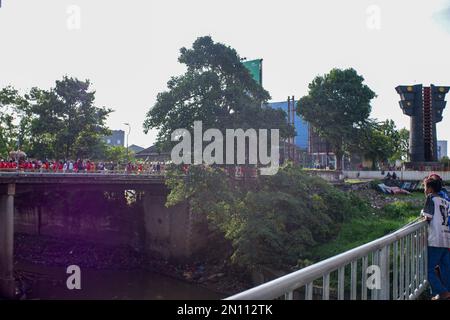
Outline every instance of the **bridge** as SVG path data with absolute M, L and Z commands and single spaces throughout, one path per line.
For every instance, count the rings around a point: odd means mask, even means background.
M 423 221 L 416 221 L 397 231 L 364 245 L 228 298 L 230 300 L 291 299 L 303 299 L 307 300 L 318 299 L 360 300 L 417 299 L 428 286 L 427 275 L 427 223 Z M 193 243 L 199 242 L 199 238 L 194 238 L 192 225 L 194 221 L 192 214 L 187 206 L 167 209 L 163 206 L 167 190 L 162 175 L 149 174 L 87 173 L 41 173 L 12 172 L 0 174 L 0 295 L 9 297 L 13 295 L 14 286 L 13 271 L 14 225 L 20 226 L 20 212 L 16 212 L 14 202 L 15 195 L 32 191 L 35 188 L 47 188 L 76 187 L 106 190 L 142 190 L 146 192 L 144 204 L 144 220 L 147 242 L 145 246 L 150 252 L 159 251 L 174 257 L 184 257 L 194 250 Z M 372 282 L 371 272 L 375 275 Z M 39 224 L 40 218 L 34 220 Z
M 257 300 L 280 299 L 291 300 L 295 299 L 310 300 L 328 300 L 332 299 L 345 300 L 413 300 L 418 298 L 428 286 L 427 275 L 427 222 L 422 220 L 410 224 L 393 233 L 387 235 L 374 241 L 297 271 L 228 298 L 226 300 Z
M 84 239 L 90 241 L 116 245 L 128 245 L 138 248 L 148 255 L 157 254 L 165 258 L 180 261 L 188 260 L 193 253 L 205 243 L 201 227 L 202 225 L 189 209 L 187 203 L 168 208 L 164 207 L 168 190 L 165 184 L 165 177 L 160 174 L 95 173 L 50 173 L 28 172 L 0 172 L 0 296 L 9 297 L 14 296 L 14 232 L 26 233 L 25 234 Z M 36 190 L 43 191 L 51 195 L 57 190 L 81 191 L 123 192 L 133 190 L 140 193 L 141 209 L 131 214 L 122 214 L 118 220 L 110 218 L 111 212 L 102 212 L 93 215 L 86 213 L 68 218 L 69 210 L 53 211 L 47 207 L 42 207 L 31 200 L 33 208 L 25 211 L 17 206 L 17 198 L 26 199 Z M 51 202 L 50 197 L 45 202 Z

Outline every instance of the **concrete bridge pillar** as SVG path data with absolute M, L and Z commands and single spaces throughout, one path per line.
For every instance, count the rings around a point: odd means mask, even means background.
M 206 220 L 194 215 L 187 202 L 169 208 L 165 207 L 166 195 L 154 195 L 150 193 L 146 193 L 144 197 L 145 244 L 148 254 L 156 253 L 167 259 L 182 261 L 189 260 L 191 256 L 205 246 L 207 239 L 207 227 Z
M 15 293 L 15 284 L 13 270 L 13 266 L 14 260 L 13 256 L 14 238 L 14 206 L 15 184 L 9 184 L 4 187 L 7 189 L 0 193 L 0 296 L 7 298 L 13 298 Z

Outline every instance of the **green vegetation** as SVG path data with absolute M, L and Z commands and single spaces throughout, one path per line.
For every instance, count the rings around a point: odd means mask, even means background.
M 107 148 L 101 137 L 111 133 L 105 124 L 107 117 L 113 110 L 103 107 L 94 106 L 95 92 L 91 90 L 90 80 L 83 81 L 65 76 L 62 80 L 56 82 L 55 87 L 48 90 L 37 88 L 32 88 L 29 93 L 22 96 L 12 86 L 0 90 L 0 156 L 6 157 L 9 151 L 20 149 L 24 150 L 30 157 L 42 159 L 52 159 L 85 158 L 102 159 Z
M 176 129 L 184 128 L 192 132 L 194 121 L 202 121 L 204 127 L 219 129 L 224 135 L 226 129 L 270 129 L 274 128 L 279 129 L 281 138 L 293 136 L 294 128 L 287 124 L 285 111 L 270 108 L 264 104 L 270 99 L 269 93 L 258 83 L 254 80 L 246 67 L 242 64 L 241 59 L 235 49 L 220 43 L 214 42 L 210 36 L 197 38 L 191 49 L 184 48 L 180 50 L 179 62 L 187 66 L 187 71 L 181 76 L 173 77 L 167 82 L 168 90 L 158 94 L 156 103 L 148 112 L 144 124 L 145 133 L 152 129 L 158 129 L 158 138 L 157 145 L 163 150 L 168 150 L 172 146 L 171 135 Z
M 374 170 L 377 163 L 399 160 L 408 160 L 409 131 L 405 129 L 397 130 L 394 121 L 388 120 L 381 122 L 369 118 L 371 110 L 370 102 L 376 95 L 364 82 L 364 78 L 353 69 L 333 69 L 325 75 L 316 77 L 309 85 L 309 94 L 300 99 L 297 106 L 297 113 L 312 125 L 318 134 L 328 142 L 332 150 L 337 156 L 337 169 L 341 168 L 341 160 L 343 155 L 358 155 L 372 161 Z
M 445 156 L 439 161 L 444 164 L 444 167 L 448 170 L 450 167 L 450 158 L 446 156 Z
M 360 75 L 353 68 L 343 70 L 339 69 L 333 69 L 328 73 L 322 76 L 317 76 L 308 86 L 309 90 L 308 94 L 300 99 L 297 106 L 297 113 L 301 116 L 313 126 L 320 136 L 326 139 L 337 157 L 337 169 L 342 169 L 342 157 L 347 150 L 348 152 L 348 146 L 355 145 L 356 139 L 360 136 L 360 132 L 367 124 L 371 110 L 370 101 L 377 96 L 368 86 L 364 84 L 364 78 Z
M 346 220 L 342 225 L 340 230 L 336 238 L 330 240 L 328 243 L 320 245 L 314 248 L 313 255 L 307 258 L 315 261 L 319 261 L 372 241 L 402 227 L 406 224 L 418 218 L 424 199 L 424 194 L 417 192 L 409 196 L 399 196 L 395 202 L 388 204 L 380 210 L 375 210 L 371 208 L 366 208 L 366 210 L 362 211 L 360 216 L 356 216 Z
M 375 170 L 377 163 L 390 161 L 393 162 L 396 160 L 407 160 L 408 156 L 409 142 L 409 131 L 406 129 L 397 130 L 393 120 L 389 120 L 379 123 L 371 119 L 359 132 L 359 137 L 355 135 L 355 144 L 349 147 L 349 151 L 363 155 L 365 159 L 368 159 L 372 161 L 372 169 Z
M 262 268 L 269 268 L 277 270 L 288 270 L 294 266 L 301 266 L 336 254 L 384 235 L 404 225 L 418 214 L 419 209 L 411 202 L 397 201 L 381 210 L 374 210 L 367 201 L 362 199 L 352 192 L 341 191 L 319 178 L 307 174 L 299 167 L 286 165 L 275 176 L 266 176 L 256 180 L 243 182 L 232 179 L 220 168 L 192 166 L 187 177 L 183 177 L 179 168 L 170 168 L 167 183 L 171 190 L 167 204 L 169 206 L 188 200 L 194 213 L 203 215 L 209 220 L 210 229 L 223 235 L 232 245 L 230 259 L 232 263 L 249 271 Z
M 128 157 L 127 154 L 127 148 L 126 148 L 122 146 L 110 146 L 105 150 L 104 157 L 103 159 L 107 161 L 111 161 L 115 163 L 125 163 L 129 161 L 127 160 L 133 161 L 135 155 L 133 151 L 129 150 L 128 151 Z

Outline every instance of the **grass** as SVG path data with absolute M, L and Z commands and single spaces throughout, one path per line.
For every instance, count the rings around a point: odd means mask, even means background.
M 366 178 L 366 180 L 358 179 L 345 179 L 345 181 L 344 182 L 348 184 L 355 184 L 364 183 L 368 181 Z
M 336 238 L 331 242 L 318 246 L 312 250 L 314 256 L 310 258 L 314 261 L 319 261 L 328 258 L 377 239 L 398 229 L 417 218 L 422 207 L 422 202 L 418 200 L 424 200 L 424 196 L 419 193 L 414 193 L 409 196 L 397 196 L 398 200 L 390 204 L 386 205 L 380 210 L 373 212 L 366 212 L 358 216 L 353 217 L 342 223 L 340 230 Z

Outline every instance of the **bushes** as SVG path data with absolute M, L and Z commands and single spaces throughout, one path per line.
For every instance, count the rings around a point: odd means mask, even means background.
M 413 201 L 396 201 L 386 205 L 381 209 L 374 212 L 371 210 L 361 210 L 359 215 L 355 215 L 346 220 L 343 224 L 336 238 L 332 239 L 327 243 L 317 246 L 311 250 L 311 254 L 308 258 L 315 261 L 319 261 L 372 241 L 398 229 L 419 216 L 421 205 L 421 201 L 411 202 Z M 363 206 L 368 204 L 363 202 Z M 420 195 L 414 195 L 416 198 Z
M 292 267 L 300 260 L 311 255 L 314 247 L 329 242 L 336 237 L 343 222 L 355 216 L 360 216 L 367 206 L 363 201 L 349 193 L 345 193 L 335 188 L 320 178 L 307 175 L 298 167 L 290 165 L 283 168 L 274 176 L 265 176 L 258 179 L 241 183 L 229 178 L 221 168 L 213 168 L 191 167 L 187 178 L 182 177 L 178 168 L 172 168 L 167 182 L 171 192 L 168 198 L 168 205 L 172 205 L 184 200 L 188 200 L 193 211 L 206 215 L 212 229 L 220 231 L 231 242 L 233 249 L 231 262 L 250 270 L 266 267 L 280 270 Z
M 408 217 L 419 216 L 420 208 L 418 206 L 411 202 L 399 201 L 397 201 L 387 205 L 383 208 L 383 216 L 390 218 L 403 219 Z

